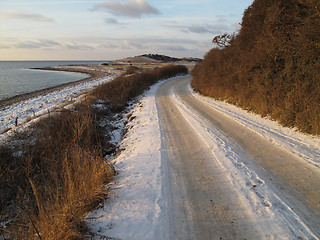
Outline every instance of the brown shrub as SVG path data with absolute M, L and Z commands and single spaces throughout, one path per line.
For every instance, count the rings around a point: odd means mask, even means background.
M 10 235 L 18 239 L 33 239 L 37 234 L 41 234 L 41 239 L 78 239 L 84 234 L 85 226 L 81 221 L 85 213 L 103 199 L 106 193 L 105 182 L 110 181 L 114 173 L 113 168 L 102 156 L 98 129 L 91 108 L 85 105 L 75 107 L 75 111 L 67 111 L 45 119 L 35 126 L 32 132 L 31 138 L 35 139 L 33 144 L 27 144 L 24 148 L 24 154 L 20 157 L 13 157 L 9 150 L 2 149 L 1 171 L 8 170 L 1 175 L 1 189 L 11 191 L 5 193 L 1 192 L 2 206 L 11 207 L 14 214 L 18 216 L 5 230 L 10 231 Z M 2 208 L 2 214 L 7 209 Z
M 201 93 L 219 99 L 224 99 L 256 112 L 264 116 L 268 115 L 287 126 L 296 126 L 302 131 L 314 134 L 320 134 L 319 124 L 320 100 L 320 67 L 319 63 L 320 49 L 320 27 L 319 1 L 312 0 L 308 1 L 294 0 L 273 0 L 269 1 L 255 0 L 252 5 L 244 12 L 240 33 L 224 48 L 215 48 L 208 52 L 202 62 L 196 65 L 192 72 L 193 78 L 192 86 Z
M 85 239 L 87 229 L 82 220 L 85 213 L 97 206 L 99 202 L 105 198 L 108 193 L 105 184 L 110 181 L 115 173 L 113 167 L 104 157 L 104 151 L 110 153 L 109 132 L 99 126 L 99 121 L 112 113 L 107 110 L 111 108 L 107 105 L 104 111 L 93 108 L 93 101 L 91 96 L 90 101 L 74 106 L 74 109 L 51 114 L 48 118 L 43 119 L 33 126 L 29 133 L 15 137 L 24 143 L 19 149 L 20 155 L 13 153 L 18 150 L 0 146 L 0 222 L 7 222 L 6 227 L 0 226 L 0 237 L 19 239 Z M 179 66 L 168 66 L 139 74 L 126 77 L 122 76 L 94 91 L 94 99 L 107 99 L 113 110 L 122 110 L 130 99 L 134 98 L 159 80 L 181 73 L 187 73 L 187 68 Z
M 179 74 L 187 74 L 188 70 L 185 66 L 177 65 L 169 65 L 164 67 L 158 68 L 133 75 L 125 76 L 121 76 L 106 84 L 95 89 L 92 94 L 99 99 L 103 99 L 110 102 L 113 111 L 119 111 L 123 110 L 126 106 L 127 102 L 140 95 L 147 89 L 158 81 L 164 79 L 175 76 Z

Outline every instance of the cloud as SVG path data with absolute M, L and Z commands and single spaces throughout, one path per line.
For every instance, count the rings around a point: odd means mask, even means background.
M 111 18 L 107 18 L 106 20 L 105 18 L 105 23 L 110 24 L 121 24 L 115 19 Z
M 0 49 L 10 49 L 12 47 L 8 46 L 1 46 L 0 44 Z
M 69 48 L 67 49 L 78 50 L 92 50 L 95 48 L 91 46 L 86 44 L 85 44 L 69 43 L 64 45 L 66 46 L 65 47 Z
M 223 23 L 219 24 L 219 23 L 217 24 L 212 24 L 196 25 L 192 25 L 186 28 L 189 32 L 196 33 L 203 33 L 216 34 L 220 34 L 226 32 L 234 31 L 234 29 L 233 25 L 228 25 Z
M 236 23 L 232 24 L 232 26 L 235 30 L 236 28 L 236 31 L 239 31 L 241 28 L 241 24 L 239 23 Z
M 102 10 L 111 12 L 113 15 L 120 16 L 132 17 L 136 18 L 140 18 L 144 15 L 159 14 L 161 13 L 155 8 L 148 4 L 146 0 L 128 0 L 125 2 L 118 2 L 114 0 L 108 0 L 104 3 L 98 4 L 94 6 L 93 10 Z
M 189 25 L 185 24 L 174 24 L 170 23 L 172 24 L 164 24 L 163 26 L 166 28 L 175 28 L 180 30 L 181 32 L 186 33 L 206 34 L 216 35 L 221 34 L 227 32 L 233 32 L 237 30 L 239 30 L 238 29 L 235 24 L 222 23 L 210 24 L 205 24 L 207 23 L 201 24 L 193 24 Z
M 2 44 L 0 42 L 0 49 L 9 49 L 12 47 L 7 44 L 6 43 Z
M 42 39 L 40 40 L 28 41 L 20 42 L 16 44 L 14 44 L 14 47 L 19 48 L 30 49 L 47 48 L 58 46 L 62 45 L 58 42 L 50 40 L 46 40 Z
M 15 48 L 26 49 L 49 49 L 55 47 L 59 47 L 74 50 L 93 50 L 94 48 L 93 46 L 86 44 L 80 44 L 73 42 L 63 42 L 63 43 L 51 40 L 45 39 L 39 39 L 37 40 L 20 41 L 18 42 L 11 45 L 11 46 Z
M 103 48 L 110 49 L 120 48 L 121 47 L 117 44 L 111 42 L 107 42 L 102 44 L 101 45 L 100 43 L 99 48 Z
M 122 48 L 125 49 L 145 49 L 149 47 L 147 42 L 144 42 L 138 39 L 134 39 L 130 40 L 123 40 L 122 43 Z
M 123 41 L 123 45 L 128 46 L 130 45 L 130 42 L 127 40 L 123 40 L 122 43 Z
M 164 50 L 175 51 L 188 51 L 188 49 L 180 45 L 169 45 L 165 46 L 162 46 L 163 51 Z
M 32 13 L 23 12 L 11 11 L 7 11 L 9 12 L 0 13 L 0 18 L 3 19 L 20 19 L 32 21 L 43 22 L 54 22 L 54 19 L 38 14 Z
M 120 44 L 119 49 L 126 51 L 135 51 L 142 54 L 143 53 L 160 52 L 168 54 L 173 53 L 181 55 L 185 52 L 189 52 L 198 50 L 198 49 L 202 50 L 203 49 L 202 45 L 200 48 L 198 42 L 190 39 L 170 38 L 152 37 L 146 37 L 142 38 L 119 39 L 117 38 L 108 40 L 108 43 Z M 210 40 L 208 40 L 209 45 L 212 45 Z M 206 45 L 206 49 L 208 48 Z
M 98 43 L 100 40 L 102 43 L 97 45 L 97 49 L 107 49 L 114 50 L 116 49 L 120 51 L 136 51 L 142 54 L 142 53 L 155 52 L 164 50 L 170 52 L 176 52 L 191 51 L 189 50 L 199 47 L 197 46 L 198 42 L 192 39 L 176 38 L 165 38 L 153 36 L 152 37 L 120 38 L 97 39 Z M 210 40 L 207 41 L 211 44 Z
M 189 32 L 198 33 L 213 33 L 212 29 L 208 28 L 207 26 L 197 25 L 194 25 L 190 26 L 186 28 Z

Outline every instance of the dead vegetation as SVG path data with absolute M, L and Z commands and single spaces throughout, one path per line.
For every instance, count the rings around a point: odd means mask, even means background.
M 240 32 L 236 35 L 225 34 L 214 38 L 213 42 L 217 44 L 220 48 L 214 48 L 206 54 L 204 61 L 198 64 L 192 72 L 194 79 L 191 85 L 201 93 L 218 99 L 222 99 L 238 105 L 243 108 L 277 120 L 285 126 L 296 127 L 302 131 L 313 134 L 320 134 L 320 63 L 319 59 L 320 53 L 320 2 L 315 0 L 274 0 L 270 1 L 257 0 L 244 12 Z
M 158 81 L 164 79 L 175 76 L 179 74 L 187 74 L 188 70 L 185 66 L 179 65 L 168 65 L 160 68 L 156 68 L 152 70 L 142 72 L 138 74 L 123 75 L 118 77 L 112 81 L 102 86 L 95 89 L 92 94 L 98 98 L 110 102 L 111 104 L 112 111 L 119 111 L 123 110 L 126 106 L 127 102 L 137 96 L 143 93 L 144 90 L 147 89 Z
M 107 195 L 105 184 L 112 179 L 114 172 L 112 165 L 102 157 L 102 141 L 94 114 L 88 105 L 79 105 L 72 111 L 66 111 L 44 119 L 34 126 L 28 140 L 23 140 L 22 156 L 16 156 L 7 149 L 2 149 L 1 170 L 2 174 L 1 178 L 1 213 L 7 213 L 7 217 L 11 222 L 2 230 L 13 239 L 78 239 L 82 237 L 86 229 L 82 221 L 83 215 Z M 13 210 L 8 212 L 8 208 Z
M 102 127 L 101 122 L 124 110 L 127 103 L 159 80 L 179 74 L 188 73 L 184 66 L 169 66 L 149 71 L 133 74 L 137 69 L 129 69 L 126 76 L 121 76 L 92 92 L 88 100 L 74 106 L 73 110 L 65 110 L 50 114 L 50 116 L 38 122 L 28 132 L 15 136 L 12 141 L 21 143 L 10 146 L 0 146 L 0 239 L 36 239 L 47 240 L 84 239 L 89 237 L 88 229 L 82 220 L 87 213 L 97 207 L 99 203 L 107 197 L 108 191 L 106 184 L 111 180 L 115 173 L 114 168 L 104 156 L 115 151 L 115 147 L 110 142 L 110 123 L 105 123 Z M 103 107 L 96 107 L 102 103 Z

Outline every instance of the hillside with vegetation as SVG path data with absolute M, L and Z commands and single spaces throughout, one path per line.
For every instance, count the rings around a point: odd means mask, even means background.
M 198 62 L 202 60 L 198 58 L 189 57 L 185 57 L 181 58 L 172 57 L 164 55 L 156 54 L 145 54 L 141 55 L 132 57 L 127 57 L 123 59 L 121 59 L 115 60 L 115 63 L 119 62 L 136 63 L 164 63 L 191 62 Z
M 250 111 L 255 112 L 264 116 L 268 116 L 286 126 L 295 127 L 304 132 L 315 134 L 320 134 L 320 29 L 320 2 L 316 0 L 255 0 L 252 5 L 245 10 L 242 21 L 241 28 L 238 34 L 226 34 L 216 37 L 212 40 L 217 46 L 207 53 L 203 61 L 197 65 L 192 72 L 193 78 L 192 87 L 196 90 L 205 95 L 230 102 Z

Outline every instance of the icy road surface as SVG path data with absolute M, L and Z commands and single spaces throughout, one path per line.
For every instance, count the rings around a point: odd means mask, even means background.
M 169 80 L 151 89 L 132 113 L 136 117 L 131 123 L 131 128 L 123 143 L 125 149 L 115 161 L 119 174 L 114 184 L 115 197 L 108 200 L 106 205 L 88 216 L 88 222 L 97 239 L 107 237 L 118 239 L 320 239 L 320 177 L 319 160 L 320 148 L 319 139 L 283 128 L 268 120 L 260 118 L 228 104 L 199 96 L 190 89 L 191 76 Z

